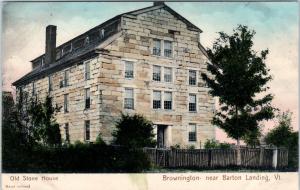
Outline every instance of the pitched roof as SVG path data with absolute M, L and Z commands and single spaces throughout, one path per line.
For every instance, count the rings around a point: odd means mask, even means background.
M 194 30 L 199 32 L 203 32 L 202 30 L 193 24 L 185 18 L 168 6 L 166 4 L 162 3 L 161 4 L 155 5 L 148 7 L 132 11 L 125 13 L 121 14 L 124 15 L 132 15 L 136 16 L 140 14 L 146 13 L 147 12 L 152 11 L 163 8 L 173 15 L 175 17 L 185 23 L 188 27 L 188 29 Z
M 12 83 L 15 86 L 20 85 L 27 82 L 27 81 L 46 73 L 49 71 L 63 67 L 62 65 L 66 66 L 67 62 L 68 63 L 74 62 L 74 60 L 78 61 L 81 58 L 85 57 L 85 54 L 95 54 L 95 47 L 96 47 L 100 44 L 105 41 L 105 40 L 98 43 L 95 43 L 84 48 L 80 48 L 80 49 L 67 55 L 46 67 L 42 67 L 40 66 L 34 69 L 16 81 Z M 152 6 L 124 13 L 116 16 L 95 27 L 80 35 L 64 43 L 57 47 L 56 48 L 57 50 L 62 48 L 66 46 L 68 44 L 75 41 L 104 26 L 119 19 L 123 16 L 132 16 L 134 17 L 140 14 L 156 10 L 163 8 L 173 15 L 173 16 L 177 18 L 183 22 L 187 25 L 189 30 L 198 31 L 198 32 L 202 32 L 202 30 L 193 24 L 175 11 L 165 4 L 164 3 L 160 3 Z M 45 55 L 43 54 L 35 58 L 30 62 L 34 62 L 40 59 Z

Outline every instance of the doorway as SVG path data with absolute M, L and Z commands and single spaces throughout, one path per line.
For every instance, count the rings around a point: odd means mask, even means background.
M 166 133 L 167 125 L 157 125 L 157 147 L 160 148 L 165 148 L 166 146 Z

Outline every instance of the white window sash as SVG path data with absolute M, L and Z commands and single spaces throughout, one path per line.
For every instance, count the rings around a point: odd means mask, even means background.
M 159 91 L 154 91 L 153 94 L 153 100 L 157 101 L 161 101 L 161 92 Z
M 164 101 L 172 101 L 172 92 L 164 92 Z

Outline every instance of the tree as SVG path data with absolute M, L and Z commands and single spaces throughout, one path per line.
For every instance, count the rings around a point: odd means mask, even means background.
M 285 147 L 289 147 L 290 143 L 290 138 L 292 133 L 291 120 L 292 113 L 288 111 L 286 112 L 284 112 L 278 115 L 277 116 L 278 121 L 279 121 L 277 126 L 274 128 L 266 135 L 265 140 L 266 143 L 272 145 L 279 147 L 281 146 Z
M 25 166 L 28 160 L 30 150 L 34 142 L 32 138 L 28 137 L 26 130 L 25 126 L 21 120 L 18 110 L 13 100 L 12 94 L 8 92 L 3 92 L 2 97 L 2 126 L 1 124 L 2 130 L 2 162 L 3 170 L 6 171 L 14 172 L 18 170 L 18 168 L 26 168 Z
M 278 121 L 278 125 L 267 133 L 266 137 L 265 135 L 265 140 L 266 144 L 271 145 L 273 145 L 279 147 L 283 147 L 288 148 L 289 152 L 289 166 L 293 167 L 297 167 L 298 165 L 298 132 L 294 132 L 291 125 L 291 119 L 292 113 L 288 111 L 286 112 L 280 113 L 277 117 Z
M 33 99 L 31 101 L 28 111 L 29 118 L 31 124 L 30 127 L 29 131 L 36 141 L 41 142 L 45 145 L 50 146 L 57 146 L 61 145 L 61 138 L 59 126 L 54 117 L 54 114 L 60 110 L 59 106 L 53 107 L 52 104 L 52 98 L 48 96 L 47 95 L 44 102 L 40 102 L 39 100 Z
M 115 144 L 122 145 L 131 148 L 151 147 L 155 147 L 156 143 L 154 139 L 155 134 L 154 136 L 153 130 L 154 132 L 153 124 L 142 116 L 137 114 L 133 115 L 133 116 L 121 114 L 121 119 L 117 122 L 116 129 L 113 133 L 114 141 Z
M 262 130 L 261 129 L 262 127 L 258 128 L 256 130 L 250 131 L 242 137 L 242 140 L 249 146 L 255 147 L 260 145 L 260 139 L 262 136 L 262 132 L 261 132 Z
M 244 137 L 258 130 L 259 127 L 258 123 L 266 119 L 270 119 L 274 117 L 273 110 L 271 103 L 273 96 L 270 94 L 265 95 L 261 98 L 257 98 L 257 94 L 267 91 L 269 87 L 265 85 L 273 78 L 268 74 L 269 70 L 266 66 L 265 61 L 269 50 L 263 50 L 259 54 L 252 49 L 253 45 L 253 38 L 255 34 L 254 30 L 249 30 L 247 26 L 240 25 L 234 30 L 232 35 L 228 35 L 223 32 L 219 32 L 220 37 L 214 42 L 212 49 L 208 49 L 207 53 L 210 61 L 207 67 L 208 73 L 200 74 L 210 89 L 209 93 L 214 97 L 219 97 L 220 108 L 213 117 L 212 123 L 225 131 L 229 137 L 237 140 L 237 145 L 239 150 L 240 144 L 240 140 Z M 238 162 L 240 162 L 240 152 L 238 151 Z

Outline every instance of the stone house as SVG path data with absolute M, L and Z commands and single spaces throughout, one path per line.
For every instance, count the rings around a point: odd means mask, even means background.
M 200 42 L 199 37 L 201 30 L 162 2 L 155 2 L 152 6 L 119 15 L 56 47 L 56 26 L 51 25 L 46 28 L 46 49 L 44 54 L 32 60 L 32 71 L 13 83 L 17 90 L 17 97 L 23 97 L 23 101 L 28 101 L 28 98 L 33 96 L 43 100 L 48 93 L 52 98 L 54 102 L 63 107 L 60 112 L 56 114 L 56 118 L 61 127 L 61 133 L 64 140 L 71 142 L 78 140 L 94 142 L 99 133 L 105 141 L 111 142 L 115 123 L 122 112 L 130 114 L 138 113 L 143 115 L 155 124 L 155 131 L 158 142 L 158 147 L 167 147 L 178 144 L 182 147 L 193 145 L 199 148 L 208 139 L 214 138 L 215 130 L 210 121 L 213 117 L 214 107 L 214 99 L 208 94 L 208 90 L 201 78 L 200 73 L 206 72 L 207 54 Z

